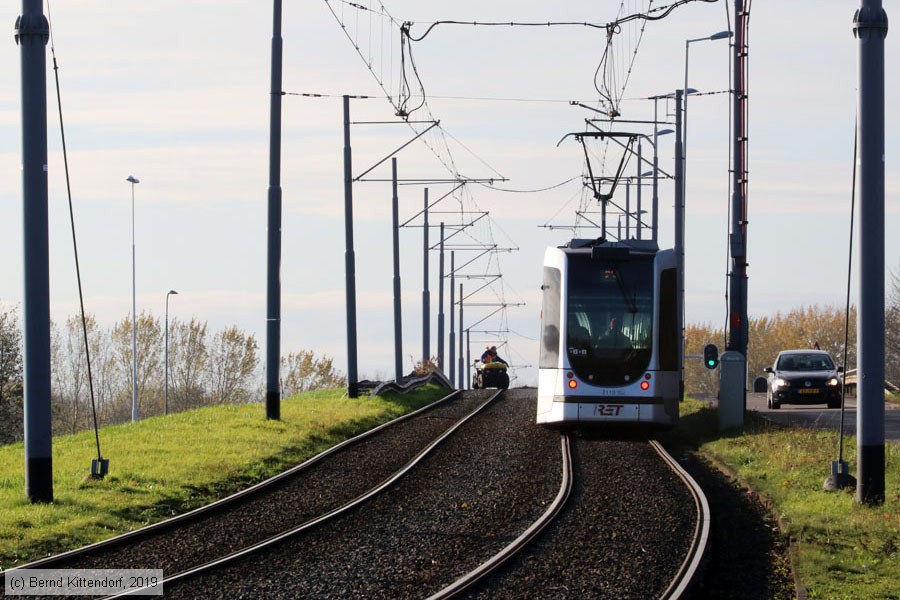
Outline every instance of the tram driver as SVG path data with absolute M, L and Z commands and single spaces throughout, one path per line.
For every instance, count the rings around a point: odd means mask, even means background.
M 602 345 L 607 348 L 616 349 L 632 349 L 631 339 L 622 331 L 621 319 L 614 317 L 609 320 L 609 327 L 600 340 Z

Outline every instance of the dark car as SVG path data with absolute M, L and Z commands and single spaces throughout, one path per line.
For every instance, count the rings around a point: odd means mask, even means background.
M 825 403 L 830 408 L 839 408 L 841 400 L 841 367 L 836 367 L 831 357 L 827 352 L 819 350 L 785 350 L 778 353 L 774 366 L 765 368 L 768 374 L 767 385 L 767 406 L 771 409 L 778 409 L 783 404 L 812 404 Z

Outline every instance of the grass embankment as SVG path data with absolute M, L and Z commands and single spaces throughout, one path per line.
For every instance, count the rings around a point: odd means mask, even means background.
M 24 495 L 24 449 L 21 443 L 0 447 L 0 569 L 6 569 L 51 554 L 82 546 L 190 510 L 280 472 L 339 442 L 448 394 L 446 389 L 430 385 L 408 393 L 355 399 L 343 397 L 343 391 L 319 391 L 299 395 L 281 403 L 281 421 L 266 420 L 263 404 L 225 405 L 143 420 L 137 423 L 102 428 L 101 443 L 104 458 L 110 459 L 110 472 L 104 480 L 84 480 L 97 453 L 93 430 L 53 439 L 54 503 L 32 505 Z
M 717 413 L 706 404 L 688 400 L 682 407 L 685 429 L 698 437 L 700 452 L 727 465 L 747 486 L 771 500 L 788 526 L 788 532 L 797 550 L 797 567 L 798 573 L 811 598 L 844 599 L 900 599 L 900 446 L 890 443 L 886 445 L 886 497 L 884 505 L 872 507 L 857 504 L 853 490 L 827 492 L 821 488 L 838 453 L 838 435 L 836 431 L 782 427 L 751 413 L 741 435 L 719 436 Z M 855 473 L 856 439 L 844 436 L 844 457 Z

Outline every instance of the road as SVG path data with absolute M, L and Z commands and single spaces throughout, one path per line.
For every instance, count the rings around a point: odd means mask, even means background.
M 837 431 L 840 425 L 840 417 L 841 411 L 837 409 L 828 409 L 821 405 L 783 405 L 779 410 L 771 410 L 766 407 L 766 393 L 747 393 L 747 408 L 758 412 L 766 418 L 778 423 L 790 425 L 802 425 L 833 429 Z M 895 405 L 887 404 L 885 411 L 885 441 L 900 443 L 900 408 Z M 847 398 L 844 419 L 844 432 L 850 435 L 856 435 L 856 398 Z

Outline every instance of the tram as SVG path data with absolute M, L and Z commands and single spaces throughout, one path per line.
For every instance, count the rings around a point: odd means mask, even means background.
M 678 318 L 677 265 L 674 249 L 659 250 L 655 242 L 644 240 L 605 241 L 574 239 L 564 246 L 547 248 L 544 256 L 537 414 L 537 423 L 550 426 L 628 422 L 670 426 L 677 423 L 682 392 L 682 337 Z

